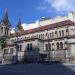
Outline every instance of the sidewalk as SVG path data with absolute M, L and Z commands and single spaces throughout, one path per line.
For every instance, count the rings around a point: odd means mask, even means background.
M 62 63 L 62 65 L 67 66 L 75 66 L 75 63 Z

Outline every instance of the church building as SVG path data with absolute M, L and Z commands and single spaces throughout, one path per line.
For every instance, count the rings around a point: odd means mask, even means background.
M 67 63 L 74 63 L 75 61 L 75 26 L 74 17 L 72 20 L 68 18 L 64 18 L 64 20 L 61 20 L 61 16 L 59 19 L 62 21 L 60 21 L 57 19 L 51 20 L 48 18 L 43 18 L 39 21 L 38 25 L 39 27 L 27 30 L 24 30 L 22 26 L 21 25 L 21 19 L 19 18 L 17 25 L 15 29 L 15 33 L 11 33 L 11 24 L 8 18 L 8 13 L 6 9 L 3 17 L 3 18 L 0 22 L 0 63 L 9 64 L 17 62 L 36 62 L 53 61 L 58 61 L 64 63 L 64 62 Z M 75 13 L 72 14 L 75 16 Z M 72 15 L 71 13 L 70 17 Z

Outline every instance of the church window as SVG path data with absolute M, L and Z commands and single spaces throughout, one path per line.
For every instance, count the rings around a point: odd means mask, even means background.
M 57 44 L 56 43 L 57 46 L 58 51 L 60 47 L 58 41 Z
M 60 42 L 60 49 L 63 49 L 63 44 L 64 43 Z
M 62 30 L 62 38 L 64 35 L 64 30 Z

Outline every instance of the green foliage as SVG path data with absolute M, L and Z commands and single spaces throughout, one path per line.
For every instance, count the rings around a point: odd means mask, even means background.
M 6 37 L 0 37 L 0 44 L 2 50 L 6 45 Z

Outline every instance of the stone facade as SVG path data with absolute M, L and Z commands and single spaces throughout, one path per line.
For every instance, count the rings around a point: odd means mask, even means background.
M 17 37 L 16 33 L 11 34 L 11 36 L 8 42 L 8 47 L 7 45 L 4 49 L 4 59 L 7 63 L 7 61 L 11 62 L 10 61 L 12 62 L 13 57 L 16 57 L 17 54 L 18 59 L 17 57 L 18 61 L 33 61 L 46 60 L 47 58 L 51 61 L 57 61 L 66 62 L 66 60 L 68 61 L 72 60 L 71 57 L 73 58 L 75 55 L 75 32 L 74 34 L 75 30 L 75 25 L 72 21 L 68 20 L 65 21 L 59 22 L 54 24 L 40 27 L 36 29 L 29 30 L 21 32 L 18 32 L 18 40 L 17 42 Z M 18 51 L 16 48 L 16 44 L 15 46 L 16 41 L 18 45 Z M 66 25 L 63 25 L 64 24 Z
M 5 36 L 10 38 L 7 38 L 6 43 L 7 41 L 7 45 L 4 48 L 0 50 L 0 61 L 2 61 L 2 63 L 15 63 L 16 61 L 20 62 L 24 62 L 29 61 L 27 62 L 32 62 L 47 61 L 45 60 L 52 61 L 68 62 L 75 62 L 75 23 L 73 21 L 69 20 L 64 20 L 66 21 L 63 21 L 55 23 L 50 24 L 43 26 L 43 25 L 37 28 L 32 29 L 23 31 L 18 31 L 14 33 L 10 33 L 10 28 L 8 28 L 8 30 L 5 31 L 6 27 L 1 21 L 0 30 L 0 35 L 1 33 L 0 37 Z M 5 32 L 7 31 L 7 33 Z

